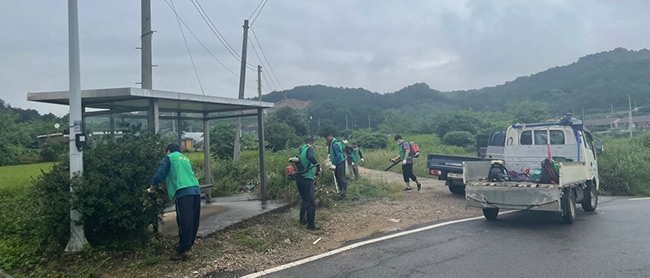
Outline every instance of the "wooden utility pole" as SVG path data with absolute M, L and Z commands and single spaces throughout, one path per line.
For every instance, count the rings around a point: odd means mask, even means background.
M 243 31 L 243 38 L 241 60 L 240 78 L 239 91 L 239 99 L 244 99 L 245 86 L 246 66 L 247 48 L 248 34 L 249 24 L 248 20 L 244 20 Z M 234 146 L 234 151 L 233 160 L 237 165 L 240 161 L 241 141 L 241 137 L 242 123 L 241 118 L 238 118 L 238 122 L 236 130 Z

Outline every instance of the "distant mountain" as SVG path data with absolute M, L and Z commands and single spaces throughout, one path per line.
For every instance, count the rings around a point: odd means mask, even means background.
M 646 49 L 635 51 L 619 48 L 611 51 L 594 54 L 579 58 L 577 62 L 565 66 L 555 67 L 539 73 L 524 77 L 520 77 L 502 85 L 475 90 L 449 92 L 445 94 L 457 104 L 479 110 L 502 110 L 507 102 L 523 100 L 539 100 L 549 103 L 551 108 L 555 112 L 562 114 L 566 112 L 585 110 L 585 113 L 609 112 L 613 104 L 614 110 L 624 110 L 628 108 L 628 95 L 640 106 L 650 105 L 650 50 Z
M 328 119 L 333 121 L 342 129 L 347 117 L 347 128 L 365 127 L 369 125 L 374 128 L 383 121 L 383 112 L 387 110 L 412 110 L 418 107 L 449 107 L 453 106 L 449 97 L 439 91 L 432 89 L 425 83 L 417 83 L 406 87 L 396 92 L 383 94 L 375 93 L 362 88 L 339 88 L 317 85 L 299 86 L 289 90 L 276 91 L 264 96 L 263 100 L 283 105 L 293 99 L 303 102 L 309 102 L 308 113 L 315 119 Z
M 618 48 L 611 51 L 603 52 L 586 56 L 571 64 L 552 68 L 542 72 L 519 78 L 501 85 L 474 90 L 445 92 L 432 89 L 425 83 L 417 83 L 392 93 L 379 94 L 362 88 L 338 88 L 319 85 L 300 86 L 289 90 L 276 91 L 264 96 L 264 100 L 274 102 L 297 100 L 310 103 L 304 112 L 316 118 L 333 120 L 340 128 L 347 119 L 349 128 L 361 127 L 376 126 L 383 121 L 386 110 L 398 110 L 403 114 L 420 115 L 432 112 L 456 111 L 465 108 L 471 108 L 475 110 L 503 111 L 507 103 L 514 101 L 537 100 L 547 102 L 552 111 L 559 114 L 574 111 L 578 113 L 584 109 L 585 113 L 609 112 L 612 107 L 616 110 L 626 110 L 628 106 L 628 94 L 638 106 L 650 106 L 650 50 L 646 49 L 636 51 Z

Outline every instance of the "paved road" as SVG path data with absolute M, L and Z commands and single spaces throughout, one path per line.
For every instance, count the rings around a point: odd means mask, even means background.
M 602 198 L 596 213 L 588 214 L 579 209 L 576 222 L 572 225 L 562 224 L 559 214 L 540 212 L 517 212 L 499 216 L 497 221 L 474 220 L 424 231 L 367 245 L 267 275 L 263 277 L 373 277 L 482 277 L 650 277 L 650 199 L 640 200 Z

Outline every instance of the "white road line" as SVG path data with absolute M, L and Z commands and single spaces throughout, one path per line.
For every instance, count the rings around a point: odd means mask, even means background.
M 646 200 L 650 200 L 650 197 L 646 197 L 642 198 L 635 198 L 629 199 L 627 200 L 633 201 Z
M 338 249 L 333 250 L 317 255 L 300 260 L 276 267 L 251 274 L 241 277 L 242 278 L 254 278 L 261 277 L 265 275 L 284 270 L 307 263 L 314 261 L 340 253 L 370 244 L 412 234 L 437 228 L 449 225 L 465 222 L 482 219 L 485 217 L 480 216 L 476 217 L 468 218 L 445 222 L 432 225 L 411 230 L 401 232 L 352 244 Z M 505 211 L 498 214 L 501 215 L 511 213 L 516 211 Z

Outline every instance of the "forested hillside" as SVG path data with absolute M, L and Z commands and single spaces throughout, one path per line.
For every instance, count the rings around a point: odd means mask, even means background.
M 354 120 L 357 127 L 368 127 L 368 115 L 373 123 L 379 124 L 385 118 L 382 111 L 394 109 L 415 111 L 419 114 L 435 111 L 451 111 L 470 108 L 476 111 L 506 111 L 508 103 L 525 101 L 530 102 L 543 102 L 548 104 L 548 113 L 554 115 L 584 109 L 585 113 L 609 112 L 613 105 L 614 110 L 626 110 L 628 106 L 628 94 L 640 107 L 650 104 L 650 50 L 645 49 L 637 51 L 618 48 L 611 51 L 603 52 L 586 56 L 569 65 L 555 67 L 542 72 L 518 78 L 502 85 L 467 91 L 440 92 L 423 83 L 418 83 L 404 88 L 396 92 L 383 94 L 376 93 L 360 88 L 336 88 L 319 85 L 297 87 L 290 90 L 274 92 L 264 97 L 266 101 L 278 101 L 284 99 L 297 99 L 305 101 L 311 101 L 310 112 L 312 116 L 340 122 L 347 114 L 349 121 Z
M 502 85 L 475 90 L 451 92 L 445 94 L 464 107 L 469 107 L 481 110 L 496 110 L 503 109 L 508 102 L 514 100 L 533 100 L 547 102 L 553 112 L 562 114 L 573 109 L 577 110 L 584 108 L 586 113 L 609 112 L 612 104 L 615 110 L 626 110 L 628 106 L 628 95 L 640 105 L 644 106 L 650 103 L 650 50 L 646 49 L 635 51 L 618 48 L 611 51 L 588 55 L 569 65 L 552 68 L 539 73 L 524 77 L 520 77 L 515 80 Z

